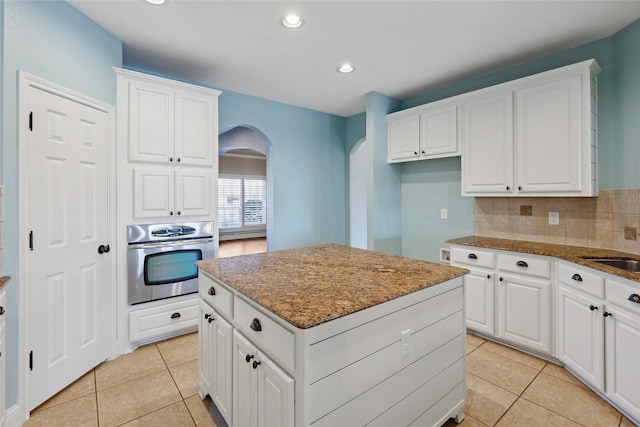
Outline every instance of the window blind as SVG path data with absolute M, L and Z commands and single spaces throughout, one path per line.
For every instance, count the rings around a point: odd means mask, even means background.
M 240 228 L 266 225 L 267 199 L 267 190 L 266 179 L 260 178 L 238 178 L 220 177 L 218 183 L 219 229 L 225 229 Z

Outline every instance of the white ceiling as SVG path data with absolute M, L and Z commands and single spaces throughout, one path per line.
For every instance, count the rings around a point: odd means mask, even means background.
M 371 91 L 402 99 L 451 83 L 607 37 L 640 18 L 640 1 L 373 1 L 266 1 L 168 0 L 164 6 L 153 6 L 142 0 L 69 0 L 71 4 L 123 41 L 124 65 L 218 88 L 225 89 L 343 116 L 348 116 L 364 111 L 365 94 Z M 280 25 L 281 18 L 292 12 L 302 14 L 305 23 L 299 30 L 289 30 Z M 335 71 L 342 62 L 350 62 L 357 69 L 347 76 Z

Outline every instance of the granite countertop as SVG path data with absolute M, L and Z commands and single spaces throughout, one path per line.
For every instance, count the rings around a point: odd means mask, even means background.
M 0 279 L 0 289 L 2 289 L 6 283 L 10 278 L 10 276 L 1 276 Z
M 330 321 L 466 274 L 468 270 L 455 267 L 338 245 L 326 245 L 199 261 L 195 262 L 201 269 L 296 327 L 305 329 Z
M 469 236 L 448 240 L 447 243 L 485 248 L 532 254 L 553 257 L 588 267 L 621 277 L 640 282 L 640 273 L 635 273 L 614 267 L 591 261 L 584 258 L 619 258 L 632 259 L 640 261 L 640 255 L 631 254 L 624 252 L 606 249 L 544 243 L 477 236 Z

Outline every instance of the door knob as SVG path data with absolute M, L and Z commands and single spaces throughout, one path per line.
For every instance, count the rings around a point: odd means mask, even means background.
M 107 253 L 110 251 L 110 247 L 107 243 L 107 245 L 100 245 L 98 248 L 98 253 L 100 254 Z

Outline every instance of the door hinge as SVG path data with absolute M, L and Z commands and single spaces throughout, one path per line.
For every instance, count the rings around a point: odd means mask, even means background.
M 30 351 L 29 356 L 29 367 L 32 372 L 33 370 L 33 351 Z
M 33 131 L 33 112 L 30 112 L 29 115 L 29 130 L 32 131 Z
M 29 234 L 29 247 L 32 252 L 33 250 L 33 231 L 30 231 Z

